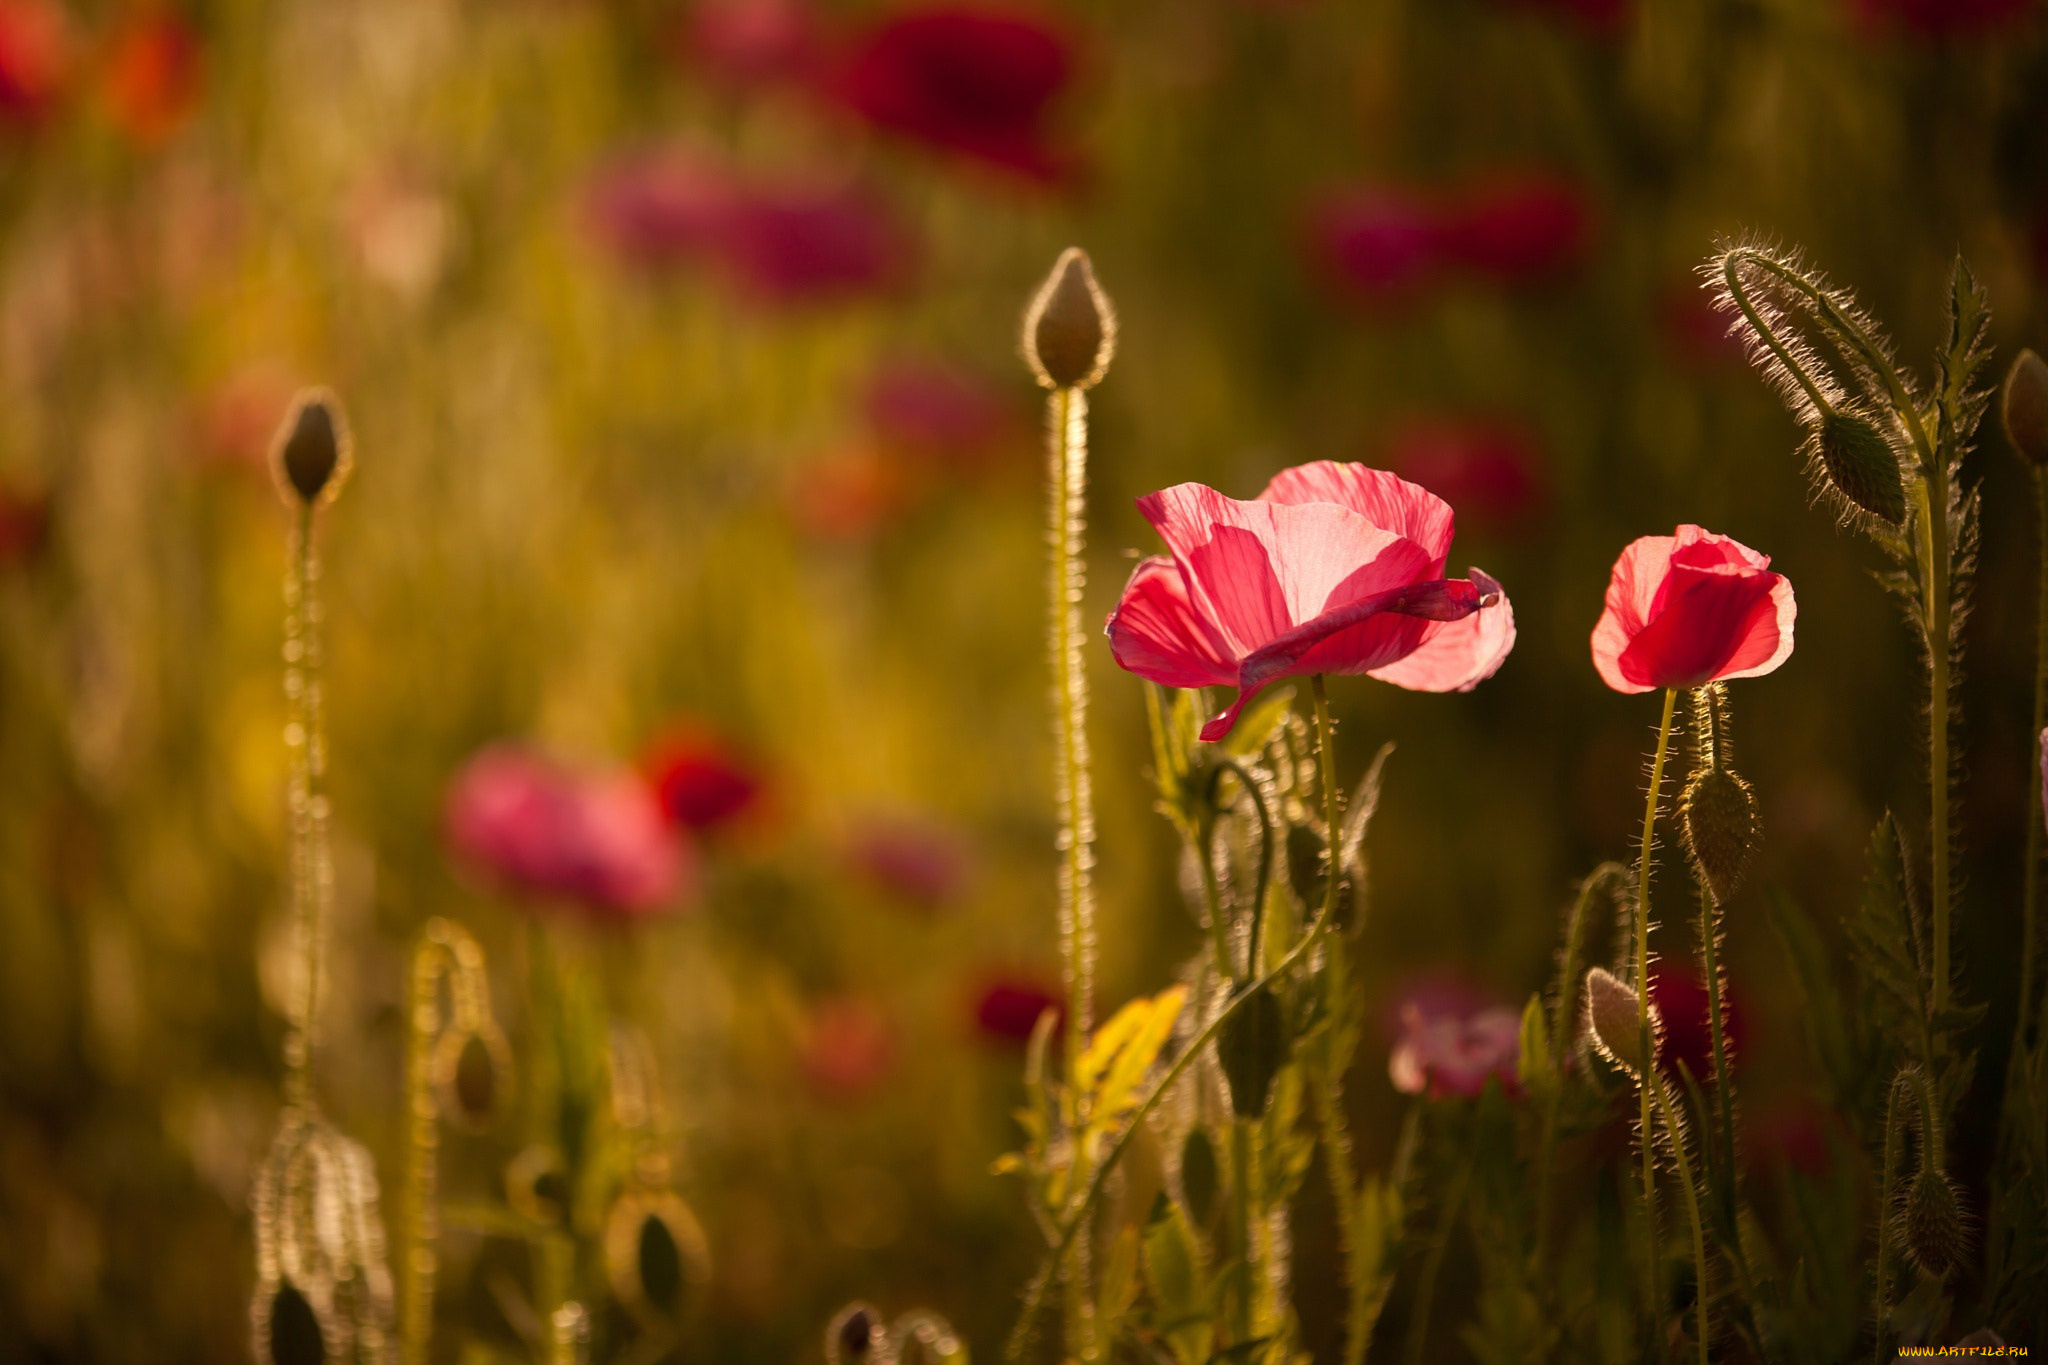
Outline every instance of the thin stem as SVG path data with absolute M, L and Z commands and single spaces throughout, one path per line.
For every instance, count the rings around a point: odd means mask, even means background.
M 1049 539 L 1052 558 L 1050 648 L 1055 690 L 1059 876 L 1059 929 L 1066 988 L 1065 1075 L 1073 1076 L 1092 1023 L 1095 938 L 1091 877 L 1094 830 L 1086 724 L 1087 688 L 1081 648 L 1080 604 L 1085 578 L 1081 559 L 1085 526 L 1086 446 L 1086 398 L 1078 388 L 1056 388 L 1049 398 Z M 1066 1334 L 1069 1351 L 1084 1361 L 1095 1360 L 1089 1246 L 1084 1238 L 1075 1244 L 1066 1272 Z
M 1775 334 L 1765 323 L 1751 301 L 1735 267 L 1736 259 L 1758 259 L 1736 251 L 1723 260 L 1722 272 L 1724 285 L 1756 336 L 1760 338 L 1817 409 L 1825 413 L 1835 406 L 1829 402 Z
M 1654 1091 L 1670 1140 L 1688 1213 L 1696 1271 L 1696 1302 L 1698 1318 L 1698 1353 L 1700 1365 L 1709 1365 L 1709 1322 L 1708 1265 L 1701 1208 L 1691 1164 L 1666 1086 L 1651 1064 L 1647 1069 L 1640 1088 Z
M 1929 676 L 1929 774 L 1931 815 L 1932 965 L 1930 988 L 1930 1014 L 1937 1017 L 1945 1011 L 1950 981 L 1950 842 L 1949 757 L 1950 615 L 1946 472 L 1931 460 L 1923 478 L 1914 485 Z
M 2039 735 L 2048 725 L 2048 474 L 2037 466 L 2032 470 L 2037 504 L 2037 611 L 2033 719 L 2029 739 L 2031 761 L 2026 782 L 2028 792 L 2022 920 L 2020 989 L 2013 1055 L 2017 1057 L 2027 1044 L 2032 1022 L 2034 981 L 2038 951 L 2037 937 L 2039 881 L 2044 819 L 2040 765 Z
M 1717 961 L 1717 945 L 1720 934 L 1720 908 L 1704 885 L 1701 889 L 1701 932 L 1703 981 L 1707 984 L 1715 1096 L 1715 1136 L 1732 1214 L 1735 1172 L 1731 1077 L 1727 1059 L 1724 1020 L 1723 984 Z
M 1902 1072 L 1890 1087 L 1885 1125 L 1882 1182 L 1879 1193 L 1874 1276 L 1873 1359 L 1876 1365 L 1882 1365 L 1888 1355 L 1884 1346 L 1886 1325 L 1890 1314 L 1890 1285 L 1889 1258 L 1893 1191 L 1896 1184 L 1900 1141 L 1900 1095 L 1908 1083 Z
M 1340 877 L 1338 842 L 1342 836 L 1341 792 L 1336 781 L 1333 746 L 1335 729 L 1330 717 L 1323 674 L 1315 674 L 1310 678 L 1318 746 L 1320 778 L 1324 794 L 1326 833 L 1326 874 L 1324 903 L 1320 918 L 1327 920 L 1334 915 Z
M 1639 1055 L 1646 1072 L 1655 1066 L 1655 1047 L 1650 1014 L 1650 887 L 1655 828 L 1677 694 L 1676 688 L 1665 689 L 1656 745 L 1648 784 L 1638 863 L 1635 909 L 1635 977 L 1639 1014 Z M 1656 1314 L 1656 1271 L 1657 1219 L 1653 1119 L 1648 1085 L 1639 1085 L 1639 1126 L 1642 1151 L 1641 1174 L 1649 1243 L 1650 1312 Z
M 319 565 L 313 539 L 314 513 L 310 505 L 300 507 L 290 538 L 291 567 L 286 578 L 285 679 L 289 718 L 284 737 L 290 758 L 289 799 L 291 839 L 290 896 L 300 964 L 299 991 L 285 1044 L 287 1104 L 307 1111 L 313 1103 L 311 1074 L 318 1038 L 318 1021 L 324 988 L 325 942 L 333 876 L 327 844 L 326 752 L 322 698 L 321 612 L 318 589 Z

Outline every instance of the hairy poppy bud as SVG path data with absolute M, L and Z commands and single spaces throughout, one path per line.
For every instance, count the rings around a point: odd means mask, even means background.
M 1113 355 L 1116 330 L 1114 309 L 1094 278 L 1089 257 L 1078 247 L 1063 252 L 1026 311 L 1023 340 L 1026 359 L 1041 385 L 1048 388 L 1090 388 L 1104 376 Z
M 1587 1021 L 1594 1043 L 1603 1056 L 1635 1078 L 1641 1078 L 1644 1068 L 1640 1023 L 1640 1002 L 1637 992 L 1604 968 L 1593 967 L 1586 976 Z M 1654 1039 L 1655 1017 L 1653 1009 L 1651 1017 Z
M 1287 1059 L 1289 1048 L 1280 1002 L 1269 987 L 1260 987 L 1225 1021 L 1214 1039 L 1217 1057 L 1224 1074 L 1234 1111 L 1241 1118 L 1258 1119 L 1264 1114 L 1274 1079 Z
M 1181 1185 L 1183 1197 L 1192 1221 L 1198 1226 L 1206 1226 L 1215 1208 L 1219 1189 L 1219 1168 L 1214 1146 L 1205 1130 L 1198 1126 L 1191 1129 L 1183 1143 L 1181 1157 Z
M 1877 424 L 1860 413 L 1825 408 L 1814 435 L 1820 461 L 1830 485 L 1852 504 L 1894 526 L 1902 524 L 1906 514 L 1906 497 L 1897 451 Z
M 2023 349 L 2014 361 L 2004 382 L 2001 399 L 2001 414 L 2008 438 L 2018 453 L 2036 467 L 2048 465 L 2048 364 L 2032 349 Z
M 350 440 L 347 425 L 334 394 L 325 389 L 307 389 L 298 395 L 276 435 L 273 448 L 273 466 L 288 500 L 293 497 L 309 506 L 323 500 L 332 502 L 346 477 L 350 462 Z
M 1756 797 L 1749 783 L 1730 769 L 1717 765 L 1698 771 L 1685 790 L 1681 805 L 1681 828 L 1696 874 L 1718 902 L 1725 903 L 1739 888 L 1760 831 Z
M 1924 1165 L 1909 1188 L 1900 1216 L 1903 1242 L 1916 1263 L 1930 1275 L 1941 1278 L 1959 1261 L 1966 1239 L 1961 1211 L 1954 1188 L 1940 1171 Z

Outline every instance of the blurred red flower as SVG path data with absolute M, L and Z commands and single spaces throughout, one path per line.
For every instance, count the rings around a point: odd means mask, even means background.
M 834 1104 L 852 1104 L 870 1096 L 893 1072 L 897 1056 L 896 1033 L 886 1015 L 874 1004 L 858 996 L 840 995 L 814 1003 L 805 1018 L 800 1048 L 800 1067 L 805 1080 L 820 1097 Z
M 686 828 L 701 832 L 723 827 L 759 810 L 765 790 L 760 768 L 707 726 L 681 726 L 654 746 L 644 764 L 662 808 L 670 820 Z
M 1987 36 L 2025 22 L 2038 10 L 2037 0 L 1850 0 L 1854 13 L 1867 30 L 1895 29 L 1928 38 Z
M 1420 195 L 1387 186 L 1336 192 L 1310 208 L 1308 228 L 1310 250 L 1315 261 L 1330 278 L 1363 301 L 1385 303 L 1405 300 L 1415 295 L 1441 265 L 1438 225 L 1433 206 Z
M 71 69 L 72 35 L 64 8 L 50 0 L 0 0 L 0 121 L 32 127 L 50 113 L 61 96 Z
M 665 821 L 652 791 L 633 773 L 576 773 L 511 744 L 486 747 L 467 763 L 448 789 L 445 817 L 449 843 L 462 858 L 513 888 L 544 897 L 561 898 L 607 919 L 637 918 L 673 906 L 695 876 L 691 852 Z
M 1690 367 L 1703 370 L 1742 367 L 1746 358 L 1741 340 L 1731 331 L 1728 317 L 1715 308 L 1696 278 L 1689 278 L 1672 284 L 1659 298 L 1656 311 L 1658 329 L 1674 359 Z
M 1283 470 L 1254 501 L 1236 501 L 1200 484 L 1184 484 L 1139 498 L 1137 507 L 1167 543 L 1171 555 L 1141 561 L 1106 625 L 1118 666 L 1168 687 L 1238 687 L 1237 699 L 1201 731 L 1208 742 L 1227 735 L 1244 705 L 1271 681 L 1317 673 L 1364 674 L 1416 691 L 1467 691 L 1497 671 L 1515 641 L 1512 610 L 1498 584 L 1476 569 L 1468 581 L 1443 578 L 1452 536 L 1452 508 L 1426 489 L 1365 465 L 1323 461 Z
M 905 816 L 870 817 L 856 824 L 845 848 L 849 866 L 874 886 L 920 910 L 935 911 L 957 902 L 966 891 L 971 872 L 970 855 L 957 834 L 933 821 Z
M 1495 0 L 1503 7 L 1539 12 L 1575 23 L 1588 31 L 1610 36 L 1615 35 L 1625 28 L 1630 12 L 1630 0 Z
M 198 105 L 202 79 L 202 53 L 198 34 L 187 21 L 170 12 L 145 11 L 132 16 L 112 38 L 102 76 L 105 104 L 114 125 L 141 149 L 156 147 L 181 127 Z
M 994 973 L 983 981 L 974 999 L 974 1020 L 979 1033 L 986 1038 L 1007 1044 L 1020 1045 L 1028 1041 L 1040 1018 L 1047 1009 L 1063 1013 L 1063 1001 L 1058 991 L 1036 979 Z
M 47 542 L 49 529 L 49 502 L 46 496 L 0 488 L 0 568 L 28 562 L 37 556 Z
M 1389 1079 L 1401 1093 L 1472 1098 L 1482 1093 L 1489 1079 L 1497 1079 L 1509 1095 L 1518 1095 L 1519 1015 L 1515 1010 L 1498 1005 L 1476 1010 L 1430 1005 L 1420 996 L 1405 1000 L 1400 1011 L 1400 1034 L 1389 1056 Z
M 1592 634 L 1592 659 L 1603 681 L 1620 693 L 1641 693 L 1666 688 L 1692 688 L 1714 680 L 1761 676 L 1776 670 L 1792 652 L 1796 606 L 1790 580 L 1768 570 L 1770 559 L 1729 538 L 1689 524 L 1679 526 L 1675 535 L 1642 537 L 1626 547 L 1614 566 L 1602 615 Z
M 883 363 L 869 378 L 863 407 L 870 427 L 880 441 L 930 467 L 980 464 L 993 449 L 1019 429 L 1016 408 L 1004 393 L 978 375 L 958 366 L 927 359 L 899 359 Z
M 1482 180 L 1458 192 L 1442 214 L 1438 236 L 1446 258 L 1503 283 L 1538 282 L 1564 274 L 1581 262 L 1591 242 L 1592 215 L 1582 189 L 1568 178 L 1541 172 L 1513 172 Z
M 733 86 L 754 86 L 800 78 L 812 69 L 818 53 L 818 31 L 813 7 L 807 0 L 702 0 L 691 9 L 678 36 L 683 56 L 706 74 Z
M 1786 1166 L 1812 1179 L 1824 1178 L 1833 1168 L 1834 1138 L 1841 1132 L 1840 1121 L 1831 1111 L 1809 1103 L 1802 1102 L 1751 1117 L 1742 1127 L 1745 1161 L 1752 1166 Z
M 853 38 L 827 78 L 828 91 L 846 107 L 879 128 L 1039 182 L 1058 182 L 1070 178 L 1075 165 L 1070 153 L 1054 144 L 1048 122 L 1054 101 L 1070 82 L 1075 64 L 1071 39 L 1047 22 L 1025 12 L 982 7 L 937 5 L 903 10 Z
M 1659 1062 L 1675 1076 L 1677 1063 L 1682 1062 L 1701 1086 L 1713 1084 L 1712 1038 L 1709 993 L 1701 978 L 1688 967 L 1666 958 L 1651 969 L 1651 1001 L 1662 1022 Z M 1746 1036 L 1745 1020 L 1732 988 L 1724 995 L 1723 1022 L 1731 1071 Z
M 661 268 L 695 260 L 717 247 L 736 190 L 724 166 L 689 152 L 666 149 L 625 157 L 599 173 L 589 188 L 586 205 L 592 228 L 601 241 L 627 263 L 644 268 Z
M 199 455 L 205 460 L 245 466 L 262 474 L 267 486 L 270 476 L 268 463 L 270 442 L 305 380 L 293 367 L 274 357 L 246 363 L 215 385 L 200 399 L 195 419 Z
M 1433 490 L 1485 527 L 1503 532 L 1520 531 L 1541 510 L 1546 498 L 1542 457 L 1532 435 L 1522 426 L 1503 420 L 1446 418 L 1413 420 L 1399 428 L 1388 442 L 1386 462 L 1400 476 Z

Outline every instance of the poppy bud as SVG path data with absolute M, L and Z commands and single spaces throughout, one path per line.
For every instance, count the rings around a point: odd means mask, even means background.
M 1077 247 L 1063 252 L 1028 308 L 1024 325 L 1023 343 L 1026 359 L 1042 387 L 1088 389 L 1104 376 L 1113 355 L 1116 330 L 1115 311 L 1095 280 L 1088 255 Z
M 615 1202 L 607 1221 L 605 1247 L 607 1269 L 614 1297 L 644 1327 L 655 1328 L 674 1324 L 709 1281 L 709 1254 L 701 1227 L 690 1209 L 671 1193 L 629 1193 Z
M 1264 1114 L 1274 1079 L 1287 1059 L 1289 1049 L 1280 1002 L 1269 987 L 1261 986 L 1223 1023 L 1215 1038 L 1217 1057 L 1225 1077 L 1234 1112 L 1241 1118 L 1258 1119 Z
M 1754 791 L 1746 781 L 1730 769 L 1716 765 L 1697 772 L 1686 789 L 1681 802 L 1681 825 L 1685 844 L 1696 874 L 1719 903 L 1726 903 L 1739 888 L 1758 837 L 1760 824 Z
M 273 466 L 289 501 L 292 495 L 309 507 L 322 500 L 333 501 L 345 479 L 350 463 L 350 440 L 347 425 L 334 395 L 323 387 L 301 391 L 280 426 L 273 445 Z
M 434 1053 L 433 1073 L 442 1113 L 473 1132 L 485 1132 L 504 1110 L 510 1090 L 511 1070 L 510 1050 L 502 1033 L 493 1024 L 476 1031 L 451 1031 L 444 1034 Z
M 1902 1240 L 1916 1264 L 1933 1277 L 1941 1278 L 1959 1261 L 1966 1238 L 1961 1211 L 1954 1188 L 1940 1171 L 1924 1165 L 1909 1188 L 1901 1214 Z
M 1219 1187 L 1219 1168 L 1214 1146 L 1206 1131 L 1198 1126 L 1190 1130 L 1182 1146 L 1181 1161 L 1181 1189 L 1192 1223 L 1205 1227 L 1214 1211 Z
M 1857 412 L 1826 408 L 1814 433 L 1818 456 L 1830 485 L 1856 507 L 1894 526 L 1902 524 L 1906 514 L 1906 495 L 1897 452 L 1875 421 Z
M 2032 349 L 2023 349 L 2012 364 L 2002 388 L 2001 413 L 2008 438 L 2017 452 L 2034 466 L 2048 466 L 2048 364 Z
M 1604 968 L 1593 967 L 1586 976 L 1586 1016 L 1591 1036 L 1601 1054 L 1634 1078 L 1640 1078 L 1645 1067 L 1641 1044 L 1640 999 L 1637 992 Z M 1651 1017 L 1653 1039 L 1655 1033 L 1656 1017 L 1653 1009 Z

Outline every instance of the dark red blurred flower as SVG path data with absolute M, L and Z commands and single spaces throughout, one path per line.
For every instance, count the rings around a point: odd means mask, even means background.
M 680 728 L 655 745 L 644 764 L 667 818 L 693 831 L 706 831 L 727 825 L 759 809 L 765 787 L 758 767 L 715 732 L 699 725 Z
M 1516 172 L 1480 181 L 1459 192 L 1446 208 L 1440 221 L 1439 242 L 1446 257 L 1483 275 L 1508 283 L 1540 281 L 1564 274 L 1583 260 L 1592 238 L 1592 215 L 1583 190 L 1568 179 L 1541 172 Z
M 1702 370 L 1742 367 L 1746 360 L 1740 339 L 1731 331 L 1728 317 L 1715 308 L 1696 278 L 1676 282 L 1659 297 L 1656 312 L 1657 328 L 1673 358 L 1689 367 Z
M 1510 1096 L 1518 1093 L 1519 1013 L 1498 1004 L 1474 1011 L 1455 1007 L 1429 1006 L 1421 996 L 1412 995 L 1401 1005 L 1399 1037 L 1389 1055 L 1389 1077 L 1395 1089 L 1403 1093 L 1472 1098 L 1483 1092 L 1489 1079 L 1497 1079 Z
M 847 842 L 846 855 L 850 866 L 873 885 L 912 906 L 929 911 L 945 908 L 960 899 L 967 887 L 971 870 L 969 853 L 958 836 L 936 822 L 904 816 L 870 818 L 858 823 Z
M 895 1065 L 897 1050 L 895 1031 L 887 1017 L 875 1004 L 856 996 L 840 995 L 814 1003 L 805 1018 L 800 1046 L 800 1067 L 805 1080 L 820 1097 L 835 1104 L 851 1104 L 870 1096 L 888 1077 Z
M 1855 14 L 1868 31 L 1897 30 L 1928 38 L 1985 37 L 2023 23 L 2037 11 L 2037 0 L 1848 0 Z
M 1003 392 L 978 375 L 957 366 L 931 360 L 900 359 L 883 364 L 870 376 L 865 397 L 865 417 L 877 437 L 891 447 L 930 466 L 959 466 L 979 463 L 999 444 L 1017 430 L 1017 410 Z
M 974 1016 L 977 1029 L 984 1037 L 1005 1043 L 1021 1045 L 1029 1040 L 1040 1018 L 1047 1009 L 1063 1012 L 1063 999 L 1056 989 L 1036 979 L 999 974 L 988 977 L 979 989 L 974 1002 Z
M 54 107 L 62 93 L 71 68 L 72 46 L 70 27 L 63 7 L 49 0 L 0 0 L 0 121 L 31 126 L 41 121 Z
M 1372 187 L 1334 193 L 1311 208 L 1308 225 L 1310 252 L 1322 271 L 1341 286 L 1366 302 L 1398 302 L 1415 295 L 1441 264 L 1438 224 L 1433 207 L 1420 195 L 1392 187 Z
M 1625 28 L 1630 9 L 1630 0 L 1495 0 L 1503 7 L 1542 13 L 1572 22 L 1589 31 L 1611 36 L 1618 34 Z
M 1713 1085 L 1713 1057 L 1709 994 L 1701 978 L 1688 967 L 1669 959 L 1658 962 L 1651 970 L 1651 1000 L 1662 1021 L 1662 1039 L 1659 1051 L 1659 1063 L 1674 1075 L 1680 1061 L 1702 1087 Z M 1732 988 L 1724 996 L 1723 1020 L 1729 1066 L 1734 1068 L 1746 1035 L 1744 1019 Z
M 1740 1129 L 1744 1137 L 1744 1156 L 1749 1164 L 1768 1167 L 1785 1166 L 1813 1179 L 1826 1176 L 1833 1167 L 1833 1139 L 1840 1131 L 1840 1121 L 1830 1111 L 1806 1102 L 1791 1108 L 1782 1108 L 1751 1117 Z
M 904 10 L 852 39 L 827 80 L 830 91 L 844 105 L 879 128 L 1041 182 L 1059 182 L 1073 171 L 1073 156 L 1054 144 L 1048 124 L 1054 101 L 1071 80 L 1075 62 L 1070 38 L 1031 13 L 993 8 L 939 5 Z
M 720 237 L 721 261 L 741 291 L 763 301 L 782 304 L 831 300 L 887 288 L 903 280 L 911 260 L 908 236 L 880 200 L 856 187 L 791 184 L 749 190 L 733 200 Z
M 112 39 L 103 76 L 104 99 L 111 120 L 133 143 L 145 149 L 157 146 L 182 126 L 198 104 L 201 88 L 201 49 L 198 34 L 186 20 L 169 12 L 146 12 L 134 15 Z
M 1399 428 L 1388 442 L 1386 464 L 1403 478 L 1430 488 L 1484 528 L 1510 533 L 1525 527 L 1546 501 L 1542 456 L 1532 435 L 1523 427 L 1505 420 L 1441 418 L 1413 420 Z
M 594 232 L 605 245 L 630 264 L 646 268 L 660 268 L 693 261 L 717 249 L 735 194 L 733 179 L 724 167 L 704 157 L 677 150 L 661 150 L 628 156 L 599 173 L 590 187 L 586 206 Z
M 638 917 L 673 906 L 694 876 L 694 861 L 688 848 L 668 825 L 652 792 L 636 775 L 627 772 L 593 773 L 571 771 L 516 746 L 501 744 L 481 750 L 457 775 L 446 796 L 446 826 L 451 847 L 466 860 L 516 890 L 568 901 L 608 919 Z
M 817 56 L 818 34 L 814 9 L 806 0 L 702 0 L 691 9 L 679 37 L 684 56 L 706 74 L 734 86 L 754 86 L 798 78 L 810 70 Z
M 17 565 L 33 559 L 47 542 L 49 526 L 49 504 L 46 496 L 0 489 L 0 567 Z

